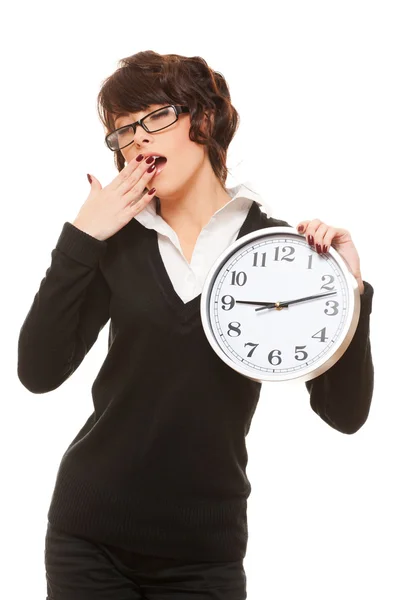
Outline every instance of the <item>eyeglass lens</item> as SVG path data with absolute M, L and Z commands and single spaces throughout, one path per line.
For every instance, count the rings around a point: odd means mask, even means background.
M 164 128 L 172 124 L 177 118 L 174 109 L 171 107 L 165 107 L 157 111 L 150 115 L 147 115 L 143 120 L 147 128 L 151 132 Z M 113 150 L 118 150 L 129 144 L 133 141 L 135 133 L 130 125 L 126 127 L 123 127 L 117 131 L 113 132 L 108 138 L 108 142 Z

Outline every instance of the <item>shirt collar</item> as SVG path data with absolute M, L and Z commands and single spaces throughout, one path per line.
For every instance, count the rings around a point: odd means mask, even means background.
M 271 207 L 259 194 L 251 189 L 252 186 L 249 180 L 232 187 L 225 189 L 231 198 L 231 201 L 226 204 L 215 213 L 215 215 L 224 211 L 230 206 L 238 209 L 243 205 L 250 206 L 253 200 L 261 207 L 263 207 L 269 217 L 271 214 Z M 134 218 L 140 222 L 145 227 L 149 229 L 155 229 L 161 233 L 165 233 L 165 229 L 166 223 L 161 216 L 156 213 L 156 198 L 154 197 L 141 212 L 137 214 Z

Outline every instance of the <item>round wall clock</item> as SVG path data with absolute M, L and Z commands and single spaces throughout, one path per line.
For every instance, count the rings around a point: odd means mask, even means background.
M 348 347 L 357 328 L 360 312 L 360 294 L 357 282 L 343 258 L 331 247 L 328 253 L 318 254 L 307 242 L 306 237 L 291 227 L 279 227 L 259 229 L 239 238 L 220 255 L 208 274 L 203 287 L 200 310 L 203 328 L 211 347 L 228 366 L 255 381 L 307 381 L 323 373 L 336 363 Z

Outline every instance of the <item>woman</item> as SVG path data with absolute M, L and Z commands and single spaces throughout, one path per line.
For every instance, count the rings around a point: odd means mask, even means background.
M 107 146 L 114 152 L 118 175 L 106 188 L 92 175 L 91 191 L 73 223 L 65 222 L 47 271 L 20 332 L 18 373 L 22 383 L 35 394 L 55 390 L 77 369 L 110 318 L 108 354 L 92 386 L 94 410 L 62 458 L 49 511 L 45 553 L 48 600 L 112 600 L 177 598 L 243 600 L 247 597 L 244 564 L 248 535 L 246 507 L 251 488 L 245 472 L 247 461 L 245 441 L 262 386 L 238 373 L 220 360 L 207 341 L 200 319 L 200 297 L 204 279 L 215 260 L 234 240 L 259 228 L 289 224 L 261 213 L 257 195 L 245 193 L 244 187 L 226 189 L 226 154 L 239 122 L 224 78 L 200 58 L 158 54 L 149 50 L 123 60 L 119 69 L 105 81 L 99 95 L 99 113 L 105 128 Z M 369 321 L 373 288 L 362 280 L 358 255 L 348 231 L 329 227 L 317 219 L 300 222 L 310 244 L 325 253 L 332 245 L 346 260 L 357 279 L 362 294 L 360 321 L 354 337 L 343 357 L 324 374 L 306 383 L 312 409 L 329 425 L 345 433 L 355 433 L 367 419 L 373 391 L 373 369 L 369 337 Z M 164 158 L 150 161 L 150 155 Z

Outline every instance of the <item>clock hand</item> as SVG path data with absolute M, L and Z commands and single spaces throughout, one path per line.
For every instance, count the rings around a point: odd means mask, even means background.
M 336 294 L 336 290 L 335 292 L 331 292 L 304 297 L 297 299 L 274 303 L 264 303 L 265 305 L 258 308 L 254 310 L 257 311 L 263 310 L 266 308 L 276 307 L 277 311 L 284 307 L 288 307 L 289 305 L 305 301 L 312 299 L 324 297 Z
M 262 307 L 254 310 L 262 310 L 266 308 L 275 308 L 280 309 L 284 307 L 288 307 L 290 303 L 291 304 L 297 303 L 311 299 L 318 298 L 335 294 L 338 292 L 329 292 L 327 293 L 314 295 L 293 300 L 286 301 L 282 302 L 263 302 L 249 301 L 237 300 L 234 302 L 238 303 L 249 304 L 261 306 Z
M 261 302 L 236 300 L 235 302 L 238 303 L 249 304 L 260 305 L 266 308 L 271 308 L 275 307 L 276 302 Z
M 285 307 L 290 304 L 307 300 L 320 297 L 331 295 L 337 292 L 330 292 L 322 294 L 310 296 L 303 298 L 282 302 L 263 302 L 249 301 L 237 300 L 234 302 L 238 303 L 249 304 L 255 305 L 262 306 L 262 309 L 255 309 L 257 310 L 261 310 L 264 308 L 272 308 Z

